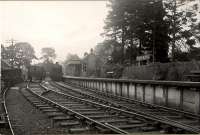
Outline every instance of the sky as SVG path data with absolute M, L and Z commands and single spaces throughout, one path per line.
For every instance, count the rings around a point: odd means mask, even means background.
M 41 48 L 46 47 L 53 47 L 56 52 L 58 61 L 63 61 L 66 57 L 68 53 L 77 54 L 81 57 L 83 56 L 84 52 L 88 52 L 92 48 L 98 43 L 103 41 L 103 37 L 99 36 L 103 31 L 104 21 L 108 12 L 108 8 L 106 6 L 107 1 L 0 1 L 0 42 L 6 45 L 6 41 L 12 38 L 20 42 L 27 42 L 31 44 L 34 48 L 37 56 L 39 57 L 41 53 Z

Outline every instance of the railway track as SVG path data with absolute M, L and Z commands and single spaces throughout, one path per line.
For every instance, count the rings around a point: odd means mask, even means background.
M 160 123 L 164 123 L 172 126 L 172 127 L 168 129 L 173 131 L 175 126 L 179 130 L 174 132 L 180 132 L 184 133 L 186 131 L 193 133 L 200 133 L 200 116 L 198 115 L 191 114 L 191 113 L 173 109 L 149 104 L 142 103 L 138 101 L 132 100 L 126 98 L 114 96 L 110 94 L 106 93 L 106 94 L 101 92 L 90 90 L 84 90 L 84 93 L 81 89 L 70 86 L 63 83 L 52 83 L 51 81 L 51 88 L 54 88 L 54 90 L 67 94 L 73 95 L 81 98 L 86 99 L 93 101 L 111 106 L 142 115 L 149 117 L 154 119 L 152 120 L 156 120 Z
M 30 101 L 35 104 L 41 106 L 49 107 L 50 106 L 46 104 L 47 101 L 52 103 L 56 106 L 65 111 L 70 112 L 69 114 L 79 119 L 79 121 L 85 122 L 89 129 L 90 129 L 91 126 L 96 128 L 98 132 L 102 133 L 118 133 L 122 134 L 131 133 L 145 132 L 150 133 L 160 133 L 162 129 L 163 130 L 164 130 L 169 127 L 165 124 L 166 125 L 159 124 L 155 121 L 143 116 L 116 108 L 101 104 L 76 97 L 69 95 L 64 95 L 61 93 L 59 93 L 52 91 L 47 90 L 46 92 L 41 92 L 39 88 L 36 91 L 34 87 L 29 87 L 28 90 L 29 90 L 29 94 L 31 93 L 38 97 L 39 97 L 46 101 L 45 103 L 32 98 L 32 95 Z M 70 123 L 66 121 L 67 122 L 62 122 L 58 125 L 63 126 L 70 126 L 68 125 L 73 124 L 77 125 L 75 127 L 79 126 L 79 123 L 77 122 Z M 28 97 L 31 95 L 26 95 L 24 96 Z M 52 113 L 50 109 L 49 111 Z M 56 109 L 55 111 L 58 113 Z
M 91 134 L 98 133 L 127 133 L 117 128 L 111 127 L 88 117 L 75 110 L 71 108 L 68 108 L 59 102 L 56 102 L 45 96 L 43 95 L 48 94 L 49 94 L 49 92 L 43 90 L 37 86 L 33 86 L 31 87 L 27 87 L 27 90 L 21 91 L 24 96 L 35 106 L 42 111 L 51 118 L 52 118 L 53 124 L 53 125 L 62 128 L 66 129 L 66 133 L 74 133 L 72 134 L 79 133 L 93 133 Z M 76 105 L 75 102 L 70 100 L 69 102 L 64 101 L 66 104 L 70 104 L 75 106 L 76 107 L 77 107 L 77 103 Z
M 5 88 L 3 95 L 2 101 L 0 105 L 2 106 L 0 108 L 2 108 L 0 115 L 0 135 L 2 134 L 2 135 L 6 134 L 4 135 L 15 135 L 12 127 L 10 119 L 8 113 L 6 101 L 6 94 L 9 89 L 10 88 Z

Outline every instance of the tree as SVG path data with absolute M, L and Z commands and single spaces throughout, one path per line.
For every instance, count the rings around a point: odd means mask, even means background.
M 11 45 L 7 47 L 2 47 L 4 48 L 3 51 L 2 56 L 3 54 L 4 59 L 7 59 L 11 65 L 12 67 L 17 66 L 19 68 L 23 65 L 27 67 L 28 66 L 30 65 L 33 59 L 37 59 L 35 55 L 35 53 L 34 48 L 31 46 L 32 45 L 26 42 L 20 42 L 18 43 L 14 44 L 16 45 Z
M 164 19 L 166 13 L 163 7 L 162 0 L 110 0 L 110 4 L 108 6 L 111 8 L 105 22 L 105 28 L 104 26 L 105 31 L 104 35 L 108 38 L 106 39 L 114 40 L 120 44 L 121 49 L 121 63 L 125 62 L 125 59 L 129 58 L 131 62 L 135 59 L 136 55 L 135 54 L 138 50 L 137 55 L 141 55 L 147 52 L 152 54 L 155 59 L 155 61 L 166 62 L 168 57 L 168 44 L 169 40 L 168 33 L 169 33 L 168 28 L 169 27 L 167 23 Z M 135 49 L 136 51 L 132 50 Z
M 198 8 L 198 0 L 133 0 L 110 0 L 108 6 L 110 10 L 105 21 L 104 31 L 106 31 L 102 34 L 106 39 L 104 40 L 109 40 L 117 42 L 119 45 L 119 49 L 113 48 L 113 54 L 118 54 L 121 58 L 114 62 L 123 64 L 127 61 L 134 62 L 137 55 L 151 54 L 153 57 L 153 61 L 158 62 L 169 62 L 168 56 L 171 52 L 173 62 L 176 54 L 176 59 L 183 50 L 187 53 L 192 53 L 196 45 L 200 43 L 200 22 L 197 15 Z M 183 54 L 184 58 L 187 55 Z
M 154 61 L 161 62 L 167 62 L 168 60 L 168 47 L 169 37 L 168 35 L 169 31 L 169 27 L 168 22 L 164 20 L 165 15 L 166 13 L 164 9 L 162 4 L 162 0 L 148 0 L 140 4 L 141 6 L 139 10 L 138 17 L 140 18 L 138 22 L 134 23 L 137 26 L 136 29 L 135 33 L 139 39 L 140 44 L 139 47 L 139 54 L 143 54 L 150 53 L 153 57 L 153 63 Z
M 114 40 L 106 40 L 104 41 L 103 42 L 96 45 L 94 51 L 96 55 L 100 56 L 100 57 L 105 63 L 111 56 L 113 60 L 112 54 L 114 50 L 114 47 L 115 49 L 118 45 L 119 47 L 119 43 Z M 120 61 L 119 59 L 118 63 Z
M 198 28 L 200 25 L 199 21 L 198 20 L 196 12 L 197 12 L 198 8 L 197 0 L 190 0 L 190 2 L 189 2 L 186 0 L 167 0 L 163 2 L 164 4 L 165 9 L 167 13 L 165 17 L 165 20 L 168 21 L 170 27 L 171 49 L 172 62 L 173 61 L 179 56 L 179 53 L 181 57 L 182 55 L 181 51 L 182 53 L 183 49 L 185 52 L 184 54 L 191 51 L 191 50 L 200 40 L 200 29 Z M 184 7 L 185 5 L 186 9 Z
M 46 63 L 53 62 L 53 58 L 54 60 L 56 58 L 55 49 L 54 48 L 46 47 L 47 48 L 42 48 L 42 55 L 41 59 L 45 60 L 44 61 L 44 63 Z
M 18 64 L 21 65 L 29 66 L 31 64 L 32 60 L 33 59 L 37 59 L 35 55 L 35 52 L 32 46 L 28 43 L 24 42 L 19 42 L 21 43 L 17 43 L 15 44 L 16 56 L 16 62 L 18 59 Z

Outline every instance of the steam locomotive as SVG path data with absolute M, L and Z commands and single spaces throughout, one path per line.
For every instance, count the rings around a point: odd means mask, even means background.
M 37 80 L 41 81 L 45 79 L 46 77 L 50 77 L 52 80 L 57 81 L 61 81 L 62 79 L 62 74 L 63 76 L 62 70 L 62 66 L 57 63 L 56 64 L 50 63 L 52 64 L 48 64 L 48 66 L 30 66 L 28 69 L 28 80 L 33 81 L 33 80 Z
M 23 69 L 15 68 L 3 69 L 1 72 L 1 78 L 2 86 L 11 86 L 17 83 L 19 83 L 25 81 L 41 81 L 45 79 L 45 77 L 50 77 L 52 80 L 57 81 L 61 81 L 63 76 L 61 64 L 60 66 L 58 63 L 54 64 L 52 63 L 48 68 L 48 70 L 44 69 L 46 68 L 42 66 L 38 66 L 34 65 L 28 67 L 28 71 L 26 72 L 26 76 L 28 77 L 24 77 L 24 73 Z

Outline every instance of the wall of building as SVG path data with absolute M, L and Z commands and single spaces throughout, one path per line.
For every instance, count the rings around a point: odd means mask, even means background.
M 81 72 L 81 76 L 90 77 L 99 77 L 100 72 L 102 64 L 102 63 L 99 57 L 94 54 L 88 54 L 86 57 L 81 60 L 82 68 Z
M 68 64 L 70 65 L 65 65 L 65 74 L 69 76 L 80 76 L 81 72 L 81 64 Z

